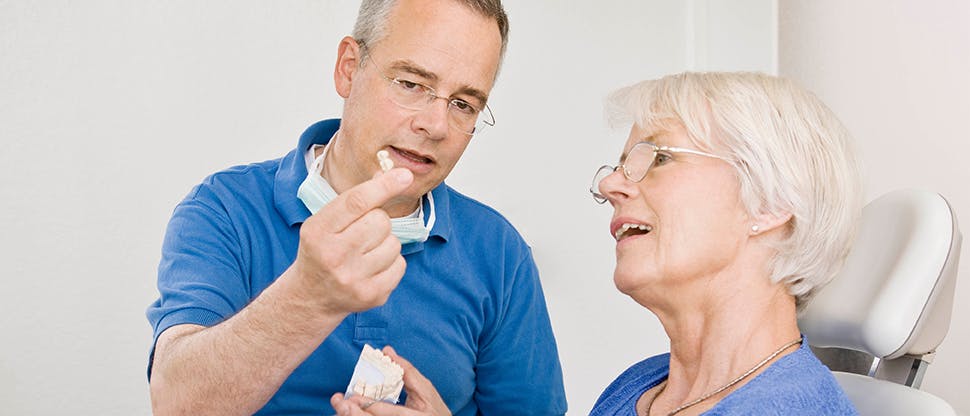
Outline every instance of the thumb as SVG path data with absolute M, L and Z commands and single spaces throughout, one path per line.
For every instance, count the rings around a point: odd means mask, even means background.
M 403 168 L 393 168 L 385 172 L 380 170 L 379 170 L 372 176 L 372 180 L 373 179 L 381 178 L 387 176 L 386 180 L 388 179 L 400 182 L 402 184 L 409 185 L 413 180 L 413 173 L 409 169 Z

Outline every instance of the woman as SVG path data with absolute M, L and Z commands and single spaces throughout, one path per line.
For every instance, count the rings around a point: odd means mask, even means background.
M 615 209 L 609 230 L 616 240 L 615 286 L 657 316 L 670 339 L 671 353 L 648 358 L 627 369 L 604 391 L 592 410 L 591 415 L 853 415 L 857 413 L 830 373 L 812 354 L 797 326 L 796 315 L 817 290 L 833 278 L 847 254 L 861 206 L 858 175 L 847 132 L 827 107 L 811 94 L 784 79 L 753 73 L 684 73 L 636 84 L 614 93 L 609 101 L 616 114 L 634 123 L 617 166 L 602 166 L 596 173 L 590 190 L 598 203 L 609 202 Z M 407 362 L 388 350 L 394 360 L 404 363 L 408 408 L 335 396 L 332 402 L 340 415 L 448 414 L 431 385 Z
M 617 167 L 602 166 L 594 177 L 591 192 L 598 203 L 610 202 L 615 212 L 609 228 L 617 241 L 614 281 L 618 289 L 657 315 L 670 339 L 671 353 L 652 357 L 633 365 L 613 382 L 594 405 L 591 415 L 682 415 L 715 414 L 851 415 L 857 413 L 829 372 L 812 354 L 797 326 L 796 315 L 817 290 L 833 277 L 847 255 L 860 209 L 858 176 L 846 129 L 817 98 L 787 80 L 754 73 L 685 73 L 639 83 L 614 93 L 609 102 L 617 113 L 632 118 L 633 126 Z

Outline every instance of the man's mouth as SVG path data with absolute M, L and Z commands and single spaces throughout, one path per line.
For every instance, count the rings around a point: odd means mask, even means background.
M 652 231 L 653 227 L 647 224 L 628 223 L 624 223 L 615 230 L 613 234 L 616 241 L 619 241 L 630 236 L 647 234 Z
M 395 152 L 395 154 L 406 161 L 419 164 L 429 164 L 434 163 L 433 159 L 427 156 L 411 151 L 399 148 L 393 146 L 389 146 L 390 149 Z

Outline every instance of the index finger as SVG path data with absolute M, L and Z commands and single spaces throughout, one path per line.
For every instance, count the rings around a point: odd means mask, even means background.
M 410 368 L 416 368 L 407 360 L 398 354 L 394 348 L 389 345 L 387 345 L 382 348 L 382 352 L 403 368 L 405 369 Z
M 395 168 L 357 185 L 342 193 L 330 203 L 321 208 L 319 212 L 326 219 L 325 226 L 330 232 L 340 232 L 366 213 L 383 205 L 392 198 L 405 190 L 413 182 L 413 175 L 409 170 L 402 168 Z
M 362 406 L 365 404 L 364 400 L 359 396 L 354 396 L 347 398 L 340 393 L 336 393 L 331 398 L 331 405 L 337 413 L 338 416 L 347 416 L 370 415 Z
M 436 389 L 431 381 L 424 376 L 412 363 L 401 356 L 390 346 L 385 346 L 382 352 L 403 369 L 403 378 L 405 391 L 410 395 L 415 395 L 425 400 L 429 400 L 433 396 L 439 396 Z

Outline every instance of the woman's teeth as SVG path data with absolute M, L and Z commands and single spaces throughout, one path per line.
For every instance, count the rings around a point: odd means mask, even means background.
M 645 234 L 652 231 L 652 227 L 648 225 L 644 224 L 638 224 L 626 223 L 616 230 L 614 237 L 618 242 L 629 230 L 636 230 L 635 233 L 640 233 L 637 231 L 641 231 Z

